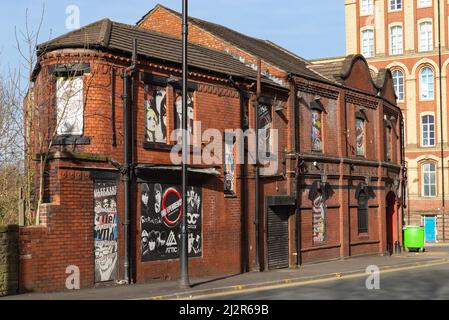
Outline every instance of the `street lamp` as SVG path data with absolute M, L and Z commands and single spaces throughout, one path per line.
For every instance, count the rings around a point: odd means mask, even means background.
M 187 218 L 187 191 L 188 179 L 187 175 L 188 147 L 187 124 L 187 111 L 188 89 L 187 83 L 188 81 L 188 59 L 187 61 L 188 49 L 188 0 L 183 0 L 182 17 L 182 95 L 183 93 L 182 102 L 182 211 L 181 234 L 181 251 L 180 255 L 181 273 L 180 284 L 181 288 L 189 288 L 190 284 L 188 270 L 188 241 Z

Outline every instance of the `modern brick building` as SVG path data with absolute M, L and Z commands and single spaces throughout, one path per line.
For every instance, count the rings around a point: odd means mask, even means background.
M 364 54 L 372 71 L 376 73 L 380 68 L 390 68 L 392 72 L 399 106 L 404 113 L 405 129 L 405 148 L 408 173 L 407 204 L 405 223 L 415 225 L 426 225 L 426 240 L 430 242 L 446 240 L 448 228 L 447 222 L 448 193 L 449 183 L 448 179 L 449 157 L 447 73 L 449 61 L 448 47 L 449 41 L 448 22 L 449 2 L 441 0 L 345 0 L 347 54 Z
M 338 64 L 315 65 L 269 42 L 249 37 L 224 27 L 196 19 L 191 19 L 189 53 L 189 128 L 194 135 L 213 129 L 222 134 L 227 130 L 263 128 L 274 130 L 265 132 L 264 155 L 278 158 L 273 171 L 261 164 L 258 171 L 248 155 L 241 164 L 236 161 L 251 146 L 251 139 L 247 139 L 243 149 L 238 147 L 239 136 L 219 145 L 224 156 L 219 163 L 210 164 L 198 156 L 210 153 L 214 141 L 207 135 L 200 136 L 191 153 L 201 159 L 189 169 L 188 217 L 190 268 L 191 276 L 226 275 L 249 271 L 294 267 L 302 264 L 366 254 L 388 254 L 401 238 L 401 111 L 397 108 L 391 73 L 382 69 L 374 80 L 362 55 L 349 56 Z M 42 44 L 38 49 L 39 61 L 34 74 L 33 102 L 39 107 L 37 126 L 31 136 L 36 145 L 38 135 L 54 140 L 44 178 L 45 202 L 41 207 L 41 226 L 23 227 L 20 232 L 21 291 L 66 290 L 67 267 L 79 267 L 83 288 L 126 279 L 128 266 L 131 281 L 139 283 L 178 278 L 179 268 L 180 168 L 172 159 L 176 136 L 171 133 L 179 127 L 179 105 L 181 67 L 180 14 L 158 5 L 135 26 L 102 20 Z M 125 144 L 130 147 L 131 166 L 129 228 L 125 214 Z M 128 142 L 125 138 L 125 119 L 131 129 Z M 136 65 L 132 58 L 134 39 L 137 43 Z M 200 120 L 201 128 L 192 124 Z

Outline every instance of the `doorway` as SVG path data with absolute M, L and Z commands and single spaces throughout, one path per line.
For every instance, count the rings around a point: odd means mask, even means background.
M 274 207 L 268 207 L 267 214 L 267 238 L 268 260 L 268 270 L 287 268 L 289 267 L 289 226 L 288 222 L 289 216 L 288 211 L 288 207 L 282 206 L 278 206 Z
M 432 243 L 436 242 L 436 225 L 437 221 L 436 220 L 436 216 L 425 216 L 423 220 L 424 220 L 425 238 L 425 242 L 428 243 Z

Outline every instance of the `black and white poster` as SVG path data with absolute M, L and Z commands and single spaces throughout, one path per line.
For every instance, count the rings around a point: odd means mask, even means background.
M 95 257 L 95 282 L 102 282 L 116 280 L 117 276 L 118 248 L 117 244 L 118 234 L 117 224 L 118 220 L 117 207 L 117 189 L 116 182 L 98 182 L 94 184 L 94 200 L 95 206 L 94 235 Z
M 157 87 L 146 85 L 145 88 L 145 103 L 146 141 L 152 143 L 158 143 L 167 144 L 167 120 L 166 89 L 161 87 Z
M 150 184 L 145 183 L 141 185 L 141 253 L 143 262 L 173 259 L 179 258 L 181 230 L 182 208 L 182 204 L 181 187 L 163 184 L 154 183 Z M 201 188 L 195 187 L 189 187 L 187 194 L 187 216 L 188 238 L 188 249 L 190 257 L 200 257 L 202 254 L 202 234 L 201 230 L 202 216 L 202 201 Z

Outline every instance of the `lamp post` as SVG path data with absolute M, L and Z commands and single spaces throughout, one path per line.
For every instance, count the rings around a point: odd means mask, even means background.
M 188 241 L 187 218 L 187 189 L 188 181 L 187 173 L 188 169 L 187 165 L 188 157 L 188 143 L 187 120 L 187 111 L 188 89 L 187 85 L 188 81 L 188 62 L 187 58 L 188 52 L 188 0 L 183 0 L 182 17 L 182 88 L 183 92 L 182 103 L 182 211 L 181 234 L 181 251 L 180 255 L 181 273 L 180 284 L 181 288 L 189 288 L 190 284 L 188 270 Z

